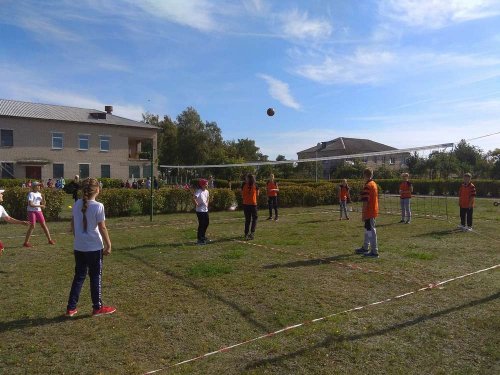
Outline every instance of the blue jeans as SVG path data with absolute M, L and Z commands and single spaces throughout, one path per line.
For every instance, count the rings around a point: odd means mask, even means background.
M 103 250 L 85 252 L 74 250 L 75 262 L 75 273 L 68 301 L 67 309 L 74 310 L 77 306 L 81 290 L 88 272 L 90 279 L 90 285 L 91 297 L 94 309 L 99 309 L 102 307 L 101 292 L 102 267 L 103 259 Z
M 411 219 L 411 213 L 410 202 L 411 202 L 410 198 L 402 198 L 400 199 L 401 209 L 401 216 L 403 221 L 410 221 Z
M 377 234 L 375 226 L 375 218 L 371 218 L 366 220 L 364 225 L 365 229 L 363 248 L 366 251 L 370 250 L 373 253 L 378 254 L 378 247 Z
M 340 200 L 340 218 L 342 218 L 342 214 L 343 212 L 345 213 L 345 217 L 348 218 L 347 209 L 347 201 L 343 200 Z

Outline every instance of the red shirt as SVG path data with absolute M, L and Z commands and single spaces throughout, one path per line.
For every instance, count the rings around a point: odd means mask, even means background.
M 410 198 L 412 197 L 411 190 L 412 185 L 411 182 L 407 181 L 402 181 L 399 188 L 400 192 L 400 198 L 402 199 L 406 198 Z
M 476 195 L 476 190 L 475 186 L 471 183 L 467 184 L 463 183 L 460 187 L 459 192 L 459 206 L 462 208 L 470 208 L 474 207 L 474 203 L 472 200 Z
M 339 200 L 343 201 L 347 201 L 347 200 L 349 196 L 349 187 L 347 186 L 340 185 L 339 192 Z
M 257 193 L 259 189 L 257 185 L 255 183 L 251 186 L 244 182 L 241 189 L 242 191 L 243 204 L 246 205 L 251 205 L 256 206 L 257 204 Z
M 377 218 L 379 210 L 378 201 L 378 189 L 376 184 L 373 180 L 369 180 L 365 185 L 362 193 L 361 194 L 361 201 L 364 201 L 363 208 L 363 212 L 362 212 L 364 220 L 372 218 Z
M 272 189 L 278 189 L 278 184 L 274 181 L 269 180 L 266 185 L 267 191 L 267 196 L 270 197 L 276 197 L 278 194 L 278 192 Z

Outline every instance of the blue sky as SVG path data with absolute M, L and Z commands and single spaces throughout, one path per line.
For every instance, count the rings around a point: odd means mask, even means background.
M 262 152 L 274 159 L 279 153 L 294 159 L 298 151 L 339 136 L 367 138 L 401 148 L 454 141 L 500 131 L 500 0 L 196 0 L 46 1 L 0 0 L 0 98 L 101 109 L 107 104 L 115 106 L 114 114 L 139 120 L 144 111 L 175 117 L 188 106 L 196 108 L 204 121 L 217 121 L 225 139 L 254 138 Z M 485 150 L 500 147 L 498 135 L 471 142 Z M 266 116 L 268 106 L 277 110 L 274 117 Z

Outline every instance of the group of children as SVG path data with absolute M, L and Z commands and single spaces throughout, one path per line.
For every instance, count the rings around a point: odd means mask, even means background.
M 107 231 L 103 204 L 95 200 L 101 189 L 98 179 L 88 178 L 80 182 L 82 198 L 78 199 L 72 208 L 71 231 L 74 237 L 75 270 L 65 315 L 72 318 L 77 312 L 77 305 L 82 286 L 88 272 L 90 279 L 91 297 L 93 306 L 92 315 L 97 316 L 111 314 L 117 311 L 115 307 L 103 305 L 101 298 L 101 287 L 103 256 L 111 254 L 111 241 Z M 365 184 L 361 194 L 362 210 L 362 218 L 365 230 L 363 246 L 354 251 L 367 257 L 377 258 L 379 254 L 375 220 L 379 213 L 377 184 L 373 181 L 373 170 L 366 168 L 363 173 Z M 10 217 L 0 203 L 0 219 L 13 224 L 21 224 L 29 226 L 24 245 L 26 247 L 31 247 L 29 240 L 37 221 L 39 222 L 47 237 L 49 245 L 55 244 L 45 223 L 42 210 L 46 206 L 38 183 L 34 182 L 27 199 L 27 207 L 28 221 L 22 221 Z M 257 200 L 259 189 L 253 174 L 247 174 L 241 188 L 245 225 L 244 233 L 246 241 L 254 239 L 258 215 Z M 208 212 L 210 197 L 208 189 L 209 180 L 201 179 L 193 197 L 198 221 L 197 243 L 203 245 L 207 243 L 206 231 L 209 225 L 209 216 Z M 463 230 L 471 230 L 474 204 L 476 192 L 475 187 L 471 182 L 471 174 L 465 173 L 459 192 L 459 199 L 461 223 L 459 227 Z M 400 222 L 408 224 L 411 222 L 411 213 L 410 202 L 413 189 L 406 172 L 400 185 L 400 194 L 402 218 Z M 279 188 L 272 174 L 266 184 L 269 213 L 268 220 L 272 220 L 274 211 L 274 220 L 278 221 L 278 210 L 277 199 Z M 348 221 L 347 204 L 350 199 L 350 190 L 346 179 L 339 186 L 340 221 L 344 215 Z M 0 190 L 0 202 L 2 203 L 4 190 Z M 0 256 L 4 248 L 0 241 Z

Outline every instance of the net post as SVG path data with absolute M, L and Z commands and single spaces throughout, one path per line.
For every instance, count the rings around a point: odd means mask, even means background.
M 446 193 L 445 198 L 445 205 L 446 215 L 446 219 L 449 220 L 448 213 L 448 205 L 447 198 L 448 200 L 448 196 Z

